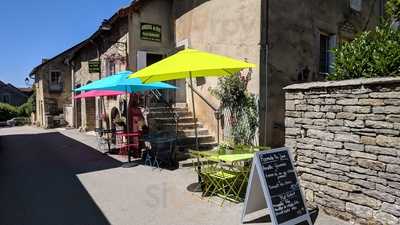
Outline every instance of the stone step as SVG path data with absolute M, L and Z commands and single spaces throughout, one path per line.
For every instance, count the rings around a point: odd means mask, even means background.
M 195 136 L 183 136 L 185 137 L 180 137 L 178 138 L 180 146 L 181 145 L 193 145 L 197 142 L 194 141 L 196 140 Z M 198 139 L 199 143 L 203 144 L 204 143 L 210 143 L 214 142 L 214 137 L 211 135 L 198 135 Z
M 193 114 L 188 110 L 187 105 L 177 105 L 177 107 L 173 108 L 174 112 L 171 112 L 171 109 L 164 106 L 154 106 L 149 108 L 149 112 L 148 117 L 150 127 L 157 125 L 161 131 L 175 132 L 176 128 L 174 113 L 177 113 L 179 116 L 178 129 L 178 144 L 181 152 L 184 156 L 188 156 L 188 149 L 195 149 L 196 147 L 195 131 L 194 129 L 197 125 L 198 132 L 199 150 L 208 150 L 212 149 L 217 146 L 215 139 L 203 125 L 199 122 L 195 123 L 192 116 Z
M 174 113 L 167 111 L 165 112 L 151 112 L 148 114 L 148 118 L 163 118 L 174 117 Z M 177 113 L 179 117 L 191 117 L 192 115 L 192 113 L 187 111 L 188 112 L 183 111 L 179 111 L 175 113 Z
M 178 130 L 181 130 L 194 129 L 196 125 L 199 128 L 203 128 L 203 126 L 202 124 L 198 122 L 195 124 L 192 122 L 188 122 L 190 123 L 179 123 L 178 126 Z M 171 130 L 171 129 L 175 130 L 176 124 L 174 123 L 165 123 L 161 125 L 166 129 L 162 129 L 165 130 Z
M 175 107 L 178 108 L 187 108 L 188 107 L 187 103 L 176 103 L 172 105 Z
M 147 107 L 152 108 L 158 108 L 156 107 L 160 108 L 165 107 L 167 106 L 163 103 L 155 103 L 153 102 Z M 174 103 L 173 102 L 172 107 L 179 108 L 186 108 L 188 107 L 187 103 Z
M 216 142 L 212 141 L 214 142 L 209 142 L 199 143 L 199 150 L 202 151 L 212 150 L 214 148 L 218 145 L 217 142 Z M 192 150 L 196 148 L 195 143 L 191 144 L 179 144 L 180 149 L 184 152 L 187 152 L 189 149 L 193 149 Z
M 150 107 L 149 110 L 150 113 L 159 112 L 170 112 L 172 110 L 175 112 L 188 112 L 188 108 L 184 107 L 186 108 L 181 108 L 175 107 L 171 109 L 172 108 L 164 107 Z
M 179 130 L 178 133 L 179 136 L 194 136 L 195 134 L 195 130 L 193 129 L 187 129 L 183 130 Z M 199 128 L 197 129 L 198 135 L 209 135 L 209 133 L 208 129 L 204 128 Z
M 171 117 L 167 117 L 169 118 L 150 118 L 156 121 L 154 122 L 161 123 L 175 123 L 175 118 Z M 193 123 L 193 117 L 179 117 L 178 123 Z

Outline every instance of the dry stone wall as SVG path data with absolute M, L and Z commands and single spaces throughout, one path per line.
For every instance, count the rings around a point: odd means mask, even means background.
M 298 84 L 286 87 L 286 105 L 285 134 L 286 146 L 293 149 L 297 167 L 306 198 L 312 204 L 317 205 L 328 213 L 357 224 L 400 224 L 400 93 L 400 78 L 382 78 L 380 79 L 363 79 L 335 82 L 321 82 Z

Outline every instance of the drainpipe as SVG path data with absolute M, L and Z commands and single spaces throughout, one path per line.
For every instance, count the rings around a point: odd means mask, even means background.
M 74 90 L 76 86 L 75 81 L 75 74 L 74 69 L 75 63 L 70 61 L 69 66 L 70 64 L 71 80 L 71 85 L 73 90 L 72 91 L 72 99 L 73 117 L 73 126 L 71 127 L 77 128 L 77 100 L 76 102 L 75 95 L 76 95 Z
M 260 119 L 259 140 L 261 146 L 265 146 L 270 143 L 271 140 L 269 128 L 270 129 L 269 123 L 268 112 L 268 94 L 269 90 L 268 65 L 267 66 L 268 60 L 268 30 L 269 26 L 268 21 L 268 17 L 269 1 L 261 0 L 261 11 L 260 34 L 260 60 L 259 64 L 260 82 L 259 87 L 260 91 L 259 114 Z

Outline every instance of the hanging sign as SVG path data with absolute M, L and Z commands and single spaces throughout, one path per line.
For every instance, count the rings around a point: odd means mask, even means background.
M 145 23 L 141 23 L 140 32 L 140 36 L 142 40 L 145 40 L 157 42 L 161 42 L 162 38 L 161 27 L 160 25 Z
M 89 73 L 99 73 L 101 72 L 100 65 L 100 61 L 89 61 L 88 63 Z
M 242 215 L 242 224 L 247 214 L 263 209 L 268 209 L 267 211 L 270 216 L 273 225 L 294 225 L 305 221 L 312 225 L 311 219 L 305 204 L 303 194 L 300 188 L 296 172 L 293 163 L 290 152 L 288 148 L 279 148 L 269 151 L 258 152 L 254 158 L 253 162 Z

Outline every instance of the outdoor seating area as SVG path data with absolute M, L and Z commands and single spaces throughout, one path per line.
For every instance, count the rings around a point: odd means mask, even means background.
M 225 145 L 222 145 L 211 151 L 201 151 L 191 150 L 190 153 L 193 158 L 193 165 L 199 177 L 198 188 L 201 188 L 202 192 L 202 198 L 206 197 L 217 196 L 222 198 L 221 207 L 226 200 L 233 202 L 242 202 L 245 197 L 252 160 L 256 152 L 270 149 L 267 147 L 241 146 L 237 146 L 230 148 Z
M 172 80 L 187 79 L 191 80 L 188 85 L 191 89 L 193 120 L 196 148 L 199 149 L 198 130 L 195 105 L 194 104 L 193 85 L 192 78 L 213 76 L 217 77 L 232 76 L 239 73 L 241 70 L 254 67 L 256 65 L 243 61 L 237 60 L 222 56 L 192 49 L 186 49 L 136 72 L 128 71 L 123 71 L 110 75 L 81 87 L 74 89 L 75 94 L 74 99 L 87 98 L 97 98 L 103 101 L 99 101 L 99 106 L 101 117 L 100 127 L 96 129 L 96 134 L 98 138 L 98 147 L 100 151 L 105 153 L 106 148 L 110 154 L 113 149 L 117 149 L 116 153 L 122 155 L 127 155 L 129 164 L 132 158 L 141 159 L 147 164 L 159 168 L 161 157 L 168 167 L 176 166 L 176 157 L 175 152 L 178 136 L 177 132 L 165 135 L 158 133 L 150 128 L 146 118 L 143 114 L 143 110 L 148 111 L 147 104 L 140 105 L 139 97 L 144 96 L 149 92 L 157 90 L 166 89 L 177 90 L 175 86 L 163 82 Z M 124 103 L 124 120 L 120 117 L 110 121 L 106 108 L 105 97 L 123 96 L 125 94 Z M 231 162 L 233 168 L 240 162 L 252 158 L 245 154 L 243 158 L 236 156 L 236 158 L 222 157 L 222 161 Z M 239 169 L 231 169 L 230 172 L 240 172 L 231 183 L 237 182 L 246 173 Z M 238 191 L 233 188 L 226 193 L 237 193 L 233 198 L 238 198 L 241 186 Z M 120 123 L 122 123 L 122 129 L 108 129 Z M 218 192 L 215 187 L 211 192 L 211 193 Z M 178 118 L 176 118 L 176 128 L 178 125 Z M 228 172 L 221 173 L 224 177 Z M 206 171 L 214 168 L 211 167 L 204 170 Z
M 128 133 L 122 130 L 108 130 L 97 128 L 96 131 L 97 149 L 104 154 L 116 154 L 128 157 L 128 161 L 131 162 L 131 157 L 138 159 L 142 159 L 145 165 L 151 166 L 156 168 L 160 168 L 160 165 L 165 167 L 172 168 L 176 166 L 176 157 L 175 153 L 176 141 L 176 137 L 163 133 L 156 133 L 143 135 L 141 132 L 132 132 Z
M 157 91 L 161 89 L 177 90 L 175 86 L 163 82 L 181 79 L 189 79 L 187 84 L 191 91 L 193 119 L 193 125 L 195 137 L 195 150 L 189 150 L 189 155 L 195 159 L 193 163 L 199 178 L 198 187 L 202 189 L 202 197 L 219 196 L 222 200 L 221 207 L 225 201 L 240 202 L 244 201 L 252 158 L 256 152 L 268 148 L 253 147 L 249 145 L 254 139 L 255 126 L 247 128 L 247 134 L 240 134 L 241 138 L 246 136 L 245 141 L 241 141 L 244 145 L 237 145 L 239 142 L 237 137 L 233 139 L 234 145 L 220 144 L 218 139 L 217 147 L 212 150 L 200 151 L 199 144 L 199 135 L 194 101 L 193 78 L 202 77 L 228 77 L 239 78 L 241 70 L 255 67 L 254 64 L 192 49 L 186 49 L 136 72 L 124 71 L 106 77 L 73 90 L 80 93 L 74 98 L 99 98 L 100 108 L 102 112 L 100 127 L 96 129 L 98 148 L 102 153 L 114 153 L 128 157 L 128 163 L 132 162 L 131 157 L 145 165 L 157 168 L 164 167 L 173 168 L 177 167 L 176 151 L 179 147 L 178 132 L 159 132 L 151 127 L 144 113 L 149 111 L 146 100 L 141 104 L 140 98 L 152 91 Z M 116 118 L 109 119 L 105 105 L 104 97 L 125 96 L 123 114 Z M 245 99 L 242 94 L 242 101 L 255 102 L 252 98 Z M 237 83 L 242 88 L 240 93 L 245 94 L 244 86 Z M 179 118 L 175 118 L 176 128 L 177 130 Z M 241 115 L 237 114 L 229 118 L 234 118 Z M 236 113 L 241 109 L 234 109 Z M 237 122 L 232 125 L 239 126 Z M 231 97 L 235 96 L 228 93 Z

